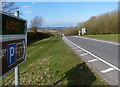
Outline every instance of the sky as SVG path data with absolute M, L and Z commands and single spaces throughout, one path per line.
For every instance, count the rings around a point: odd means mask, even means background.
M 118 3 L 116 2 L 16 2 L 16 5 L 20 8 L 20 12 L 22 12 L 22 14 L 23 15 L 19 16 L 27 20 L 28 22 L 28 27 L 30 27 L 30 22 L 35 16 L 39 16 L 43 18 L 44 21 L 43 26 L 44 27 L 73 27 L 77 26 L 78 23 L 86 21 L 91 17 L 94 16 L 98 16 L 107 12 L 110 12 L 118 9 Z

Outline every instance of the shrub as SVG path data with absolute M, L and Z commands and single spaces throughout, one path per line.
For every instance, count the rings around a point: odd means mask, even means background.
M 32 27 L 30 30 L 35 33 L 37 33 L 37 27 Z
M 61 32 L 66 36 L 77 35 L 78 35 L 78 30 L 75 28 L 67 28 L 69 29 L 65 29 Z

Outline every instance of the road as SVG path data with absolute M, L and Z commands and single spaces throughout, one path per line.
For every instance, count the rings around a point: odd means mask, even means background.
M 114 85 L 118 85 L 119 81 L 118 80 L 118 74 L 120 70 L 119 68 L 119 64 L 120 60 L 117 58 L 119 57 L 118 50 L 118 45 L 115 43 L 102 41 L 91 39 L 85 38 L 78 36 L 68 36 L 64 37 L 65 38 L 63 39 L 67 41 L 65 42 L 79 55 L 87 62 L 92 66 L 94 70 L 96 70 L 98 74 L 100 74 L 103 79 L 107 81 L 109 84 Z

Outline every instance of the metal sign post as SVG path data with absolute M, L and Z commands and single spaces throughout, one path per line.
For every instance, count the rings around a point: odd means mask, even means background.
M 20 83 L 19 78 L 19 70 L 20 72 L 19 67 L 18 65 L 15 69 L 15 87 L 18 87 Z
M 19 70 L 20 72 L 19 68 L 19 64 L 15 69 L 15 87 L 18 87 L 20 85 L 19 76 Z M 15 16 L 19 17 L 19 12 L 18 10 L 15 14 Z

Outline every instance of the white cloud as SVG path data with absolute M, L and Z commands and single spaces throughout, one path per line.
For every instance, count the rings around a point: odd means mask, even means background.
M 23 8 L 29 8 L 31 6 L 27 5 L 24 5 Z
M 32 13 L 32 11 L 25 11 L 22 13 Z

